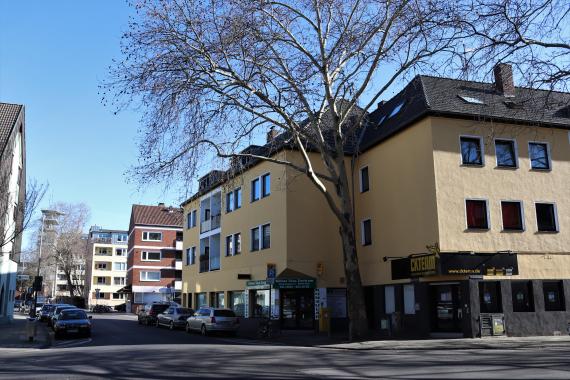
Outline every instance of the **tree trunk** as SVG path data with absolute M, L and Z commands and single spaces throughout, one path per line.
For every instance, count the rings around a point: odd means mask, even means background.
M 73 283 L 71 273 L 68 273 L 67 271 L 65 272 L 67 283 L 68 288 L 70 296 L 70 297 L 74 297 L 75 293 L 75 286 Z

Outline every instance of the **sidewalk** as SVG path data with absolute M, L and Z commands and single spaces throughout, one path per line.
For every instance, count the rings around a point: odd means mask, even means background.
M 44 323 L 37 322 L 36 337 L 31 343 L 26 335 L 26 321 L 27 315 L 16 313 L 15 312 L 13 322 L 5 324 L 0 324 L 0 348 L 36 348 L 34 349 L 46 348 L 51 345 L 51 341 L 47 327 Z
M 570 336 L 540 336 L 538 337 L 497 337 L 475 338 L 447 339 L 405 340 L 391 340 L 369 341 L 349 343 L 326 344 L 315 346 L 322 348 L 354 350 L 460 350 L 483 349 L 530 349 L 553 348 L 566 348 L 570 349 Z

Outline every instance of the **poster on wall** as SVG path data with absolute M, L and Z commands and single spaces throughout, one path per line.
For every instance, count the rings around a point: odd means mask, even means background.
M 331 312 L 331 318 L 347 318 L 347 304 L 346 289 L 341 288 L 339 289 L 327 289 L 327 305 Z

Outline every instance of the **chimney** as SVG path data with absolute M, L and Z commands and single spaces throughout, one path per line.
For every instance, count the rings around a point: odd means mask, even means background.
M 515 90 L 511 65 L 502 63 L 499 63 L 494 68 L 494 72 L 496 91 L 506 97 L 515 97 Z
M 278 134 L 278 130 L 277 132 L 273 126 L 272 126 L 267 134 L 267 137 L 266 142 L 269 143 L 273 141 Z
M 161 202 L 159 203 L 158 204 L 159 207 L 163 207 L 166 205 L 162 202 Z

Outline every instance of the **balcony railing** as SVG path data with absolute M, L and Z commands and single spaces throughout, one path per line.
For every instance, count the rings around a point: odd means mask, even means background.
M 201 230 L 200 228 L 201 233 L 207 232 L 209 231 L 220 227 L 221 215 L 219 214 L 211 216 L 211 219 L 201 222 Z

